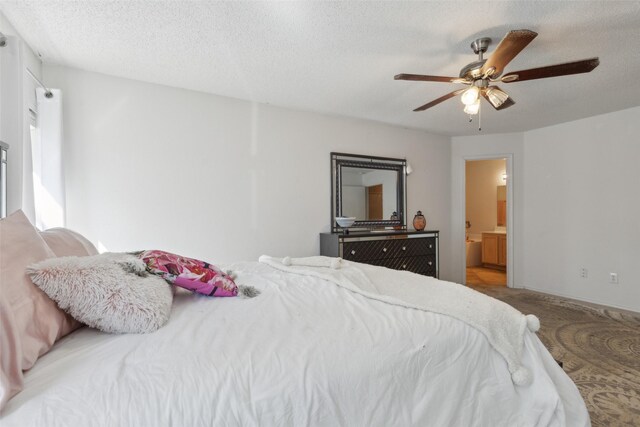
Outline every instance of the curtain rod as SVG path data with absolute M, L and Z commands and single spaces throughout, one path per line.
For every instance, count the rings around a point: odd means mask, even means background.
M 45 90 L 45 97 L 47 98 L 51 98 L 53 97 L 53 93 L 41 82 L 29 68 L 26 68 L 26 70 L 31 77 Z

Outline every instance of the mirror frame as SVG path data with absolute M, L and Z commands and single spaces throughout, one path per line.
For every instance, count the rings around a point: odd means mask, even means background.
M 398 217 L 398 220 L 356 220 L 351 228 L 369 228 L 392 227 L 402 230 L 406 230 L 406 159 L 370 156 L 354 154 L 331 152 L 331 198 L 332 202 L 331 209 L 331 226 L 332 232 L 337 232 L 345 230 L 337 225 L 336 218 L 340 216 L 342 205 L 342 194 L 341 190 L 342 172 L 342 167 L 351 167 L 372 169 L 391 170 L 396 171 L 398 175 L 396 192 L 397 196 L 396 204 Z

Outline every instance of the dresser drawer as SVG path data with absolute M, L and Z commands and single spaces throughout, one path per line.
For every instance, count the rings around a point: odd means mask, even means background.
M 416 273 L 435 277 L 436 273 L 436 255 L 424 255 L 426 256 L 405 257 L 384 259 L 372 260 L 368 262 L 370 264 L 398 270 L 404 270 Z
M 436 253 L 436 240 L 433 236 L 428 238 L 412 238 L 406 239 L 406 253 L 403 254 L 403 256 L 408 256 L 427 255 Z
M 342 258 L 354 261 L 362 261 L 379 259 L 426 255 L 436 253 L 436 245 L 435 238 L 403 238 L 399 239 L 389 239 L 362 241 L 348 242 L 343 242 L 343 249 Z
M 348 260 L 359 262 L 399 256 L 397 252 L 402 250 L 402 246 L 398 244 L 397 239 L 383 239 L 379 240 L 373 240 L 349 242 L 344 242 L 343 245 L 342 258 Z

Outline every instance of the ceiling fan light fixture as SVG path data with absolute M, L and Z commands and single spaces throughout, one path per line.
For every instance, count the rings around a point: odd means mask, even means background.
M 461 100 L 464 105 L 468 106 L 475 103 L 475 102 L 479 100 L 479 93 L 480 91 L 478 87 L 474 86 L 473 86 L 466 90 L 465 90 L 461 97 Z
M 424 111 L 452 98 L 459 96 L 469 120 L 473 122 L 473 115 L 477 116 L 478 130 L 481 131 L 482 108 L 481 96 L 496 110 L 500 111 L 515 105 L 514 99 L 497 86 L 491 85 L 499 82 L 507 83 L 550 78 L 592 72 L 600 63 L 598 57 L 511 72 L 503 75 L 504 70 L 519 53 L 529 45 L 538 34 L 532 30 L 522 29 L 509 31 L 500 42 L 489 58 L 485 60 L 484 56 L 491 41 L 489 38 L 479 38 L 472 43 L 471 47 L 478 56 L 477 60 L 466 65 L 461 69 L 457 78 L 441 76 L 410 74 L 399 74 L 394 77 L 395 80 L 405 80 L 452 83 L 466 85 L 471 87 L 458 89 L 425 104 L 412 111 Z
M 503 91 L 495 87 L 488 87 L 485 92 L 490 103 L 496 108 L 500 107 L 509 97 L 509 95 Z
M 480 106 L 480 99 L 477 99 L 474 103 L 465 105 L 464 111 L 465 113 L 470 115 L 474 115 L 478 114 Z

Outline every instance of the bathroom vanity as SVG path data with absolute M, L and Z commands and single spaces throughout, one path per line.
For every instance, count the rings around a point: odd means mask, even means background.
M 506 232 L 501 232 L 482 232 L 482 261 L 484 267 L 505 270 L 507 263 L 507 243 Z

